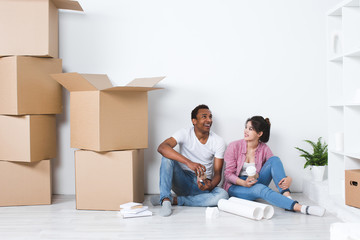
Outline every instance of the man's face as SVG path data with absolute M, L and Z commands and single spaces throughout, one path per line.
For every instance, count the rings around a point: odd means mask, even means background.
M 200 109 L 197 114 L 196 119 L 192 119 L 193 124 L 196 129 L 201 131 L 202 132 L 209 132 L 212 124 L 212 115 L 209 109 Z

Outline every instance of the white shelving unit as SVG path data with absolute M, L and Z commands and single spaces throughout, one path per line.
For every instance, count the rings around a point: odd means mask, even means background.
M 360 0 L 346 0 L 328 12 L 327 19 L 327 50 L 328 54 L 327 69 L 328 109 L 328 124 L 329 158 L 328 176 L 329 182 L 329 194 L 337 199 L 344 199 L 345 184 L 344 182 L 345 170 L 352 169 L 360 169 Z M 339 143 L 338 137 L 340 133 L 343 133 L 343 146 L 341 147 Z

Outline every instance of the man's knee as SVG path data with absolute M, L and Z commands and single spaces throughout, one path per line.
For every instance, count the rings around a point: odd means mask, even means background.
M 161 168 L 170 169 L 172 169 L 174 165 L 174 160 L 169 159 L 165 157 L 162 157 L 161 164 Z
M 211 205 L 216 206 L 217 206 L 219 200 L 224 199 L 228 199 L 229 197 L 229 196 L 228 192 L 223 189 L 224 188 L 217 187 L 212 191 L 215 191 L 213 197 L 213 204 Z

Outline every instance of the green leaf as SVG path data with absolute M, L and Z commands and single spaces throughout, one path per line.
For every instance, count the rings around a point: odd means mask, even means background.
M 328 165 L 328 146 L 325 142 L 325 140 L 322 144 L 322 137 L 319 137 L 316 143 L 310 140 L 303 140 L 306 142 L 311 145 L 313 152 L 311 153 L 305 150 L 298 147 L 294 147 L 301 153 L 300 156 L 301 157 L 305 158 L 306 162 L 305 161 L 304 168 L 305 168 L 309 166 L 323 166 Z

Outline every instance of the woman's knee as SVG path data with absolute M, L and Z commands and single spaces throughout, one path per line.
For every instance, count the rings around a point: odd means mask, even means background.
M 271 156 L 273 157 L 270 157 L 267 161 L 271 162 L 272 164 L 275 163 L 280 163 L 278 162 L 282 163 L 281 162 L 280 158 L 276 156 Z
M 255 195 L 258 198 L 262 197 L 263 193 L 268 191 L 269 187 L 263 184 L 259 183 L 256 184 L 251 187 L 254 197 Z

